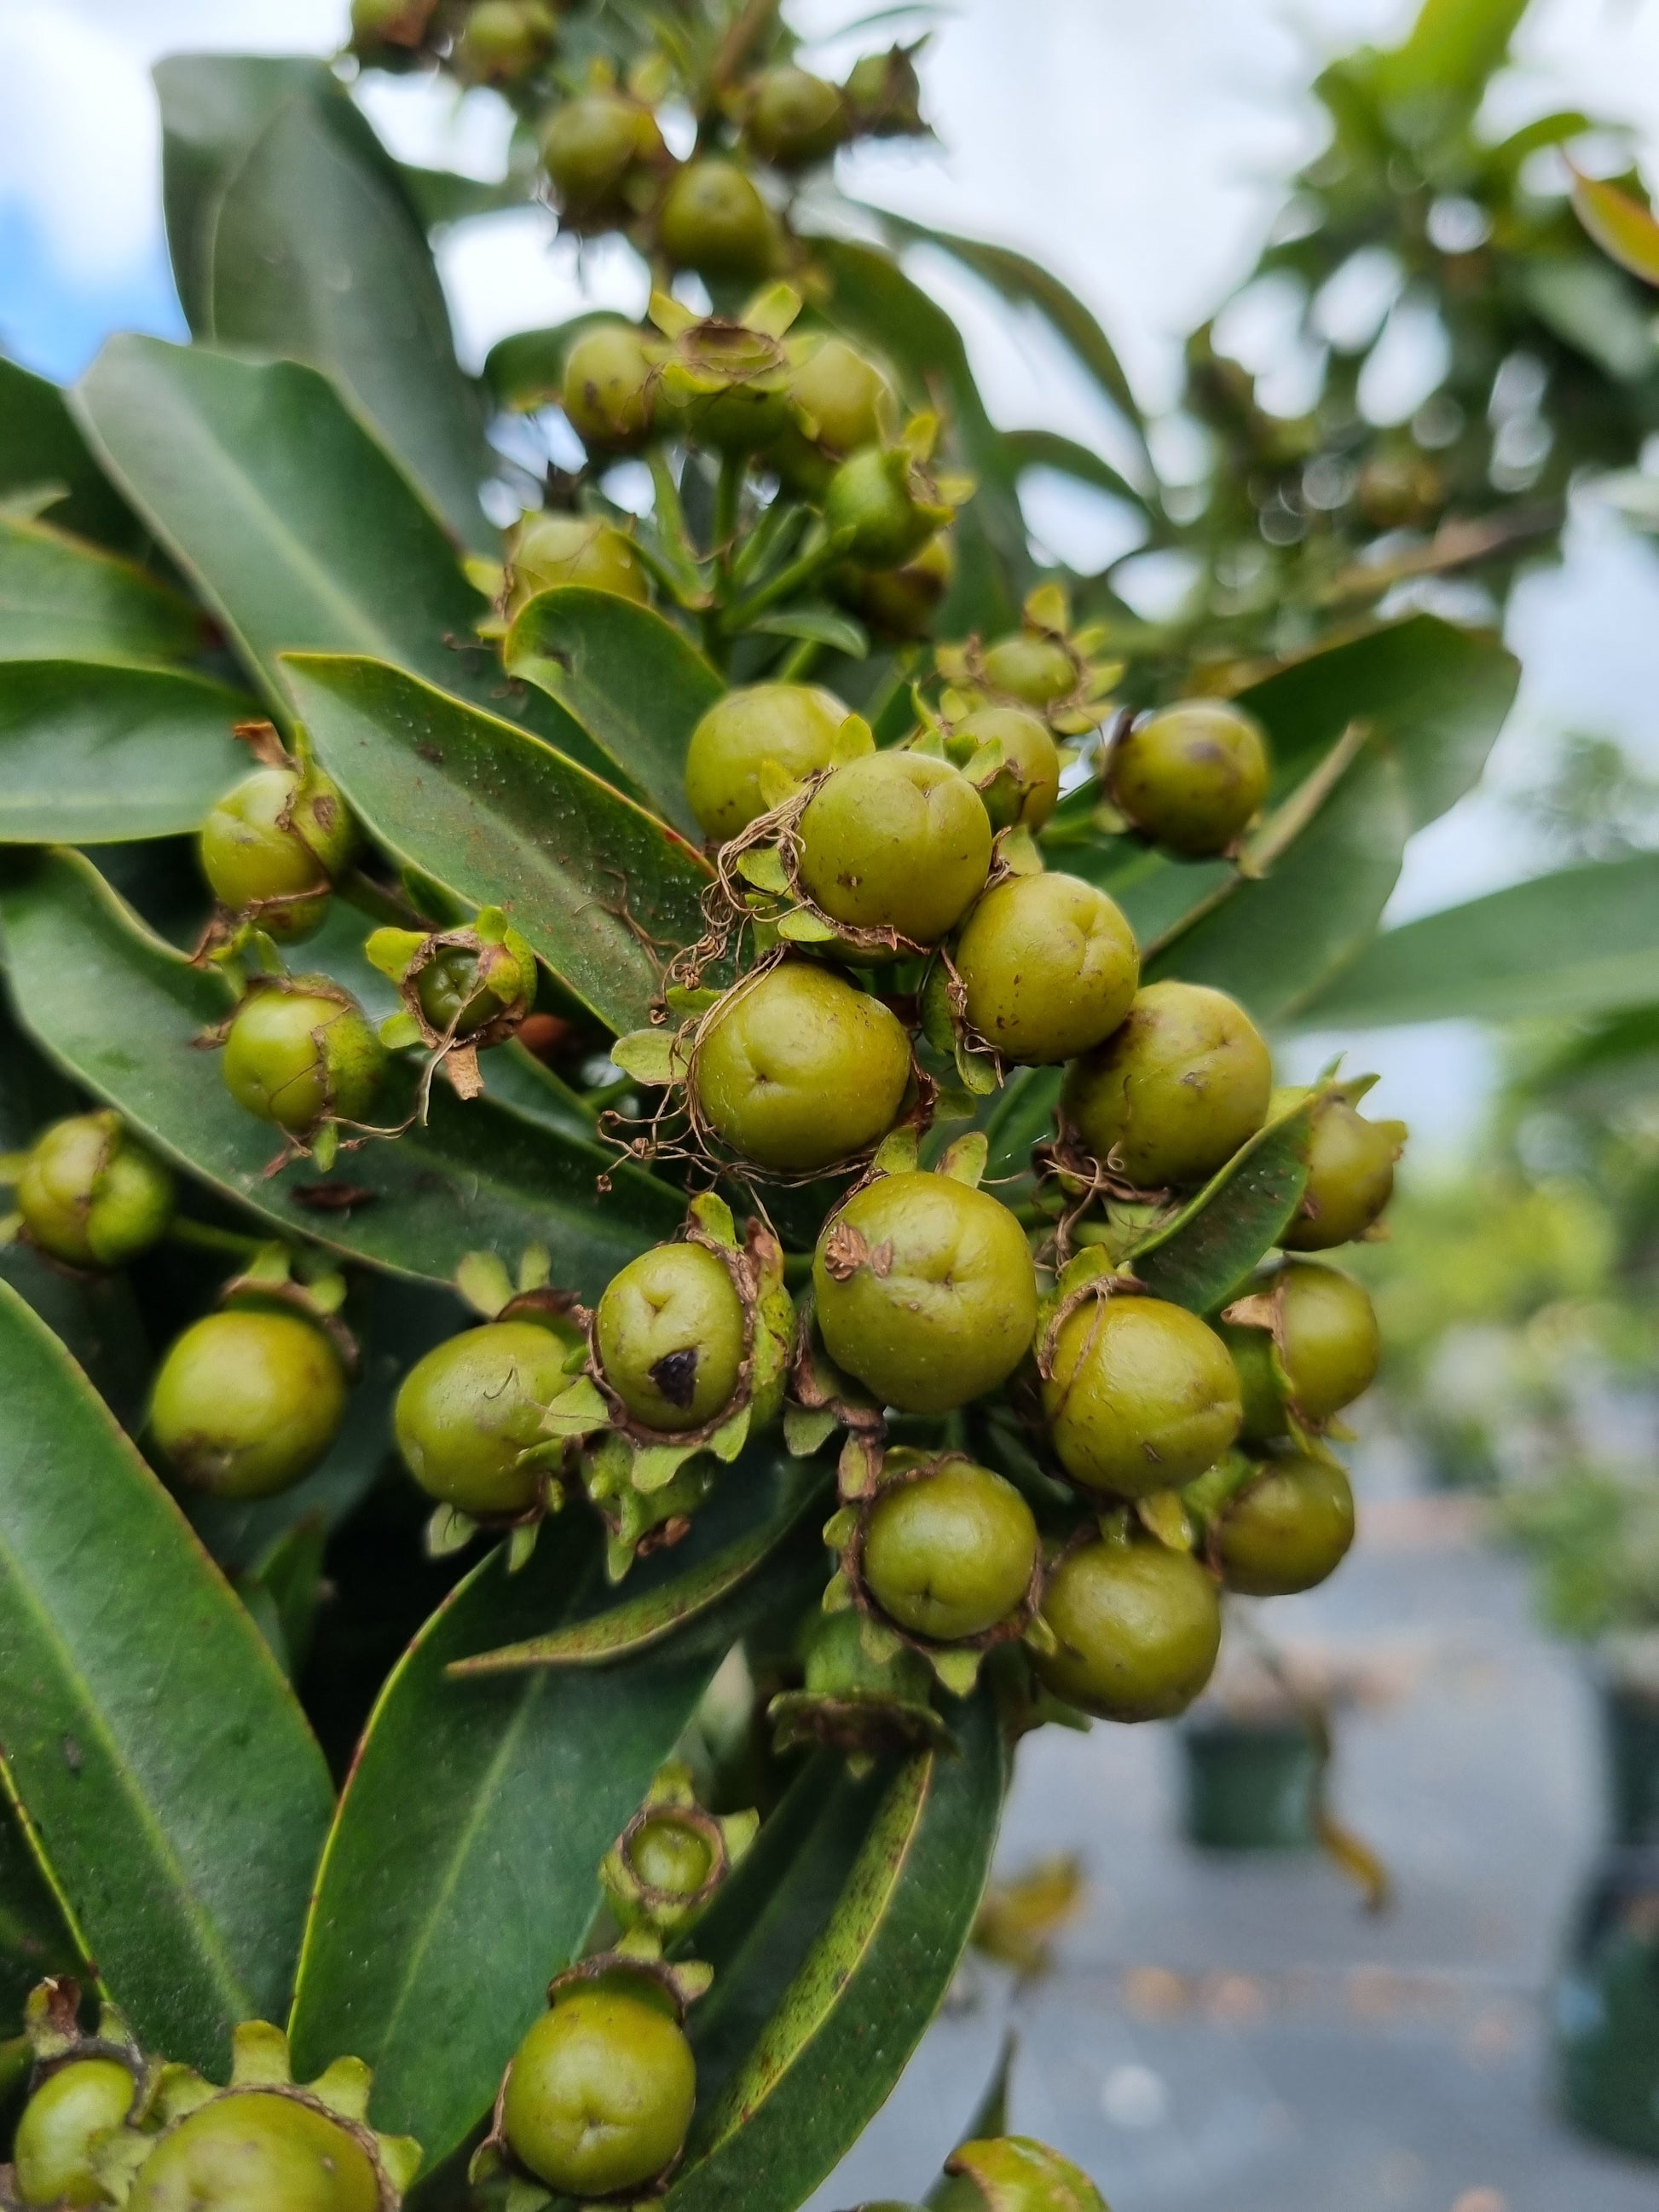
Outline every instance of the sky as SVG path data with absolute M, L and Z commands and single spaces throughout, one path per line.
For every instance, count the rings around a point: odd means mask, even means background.
M 1223 301 L 1252 262 L 1288 176 L 1321 140 L 1308 84 L 1322 60 L 1362 39 L 1397 36 L 1416 0 L 954 0 L 923 57 L 924 86 L 939 146 L 890 143 L 842 156 L 843 188 L 919 219 L 1021 246 L 1046 261 L 1094 307 L 1114 338 L 1144 405 L 1157 413 L 1174 397 L 1182 336 Z M 159 201 L 159 137 L 147 71 L 160 54 L 192 49 L 327 52 L 343 38 L 347 0 L 5 0 L 0 9 L 0 346 L 46 374 L 72 380 L 116 327 L 184 335 L 167 264 Z M 1536 778 L 1563 728 L 1612 733 L 1659 772 L 1659 574 L 1653 554 L 1589 503 L 1575 518 L 1566 565 L 1516 593 L 1509 628 L 1525 668 L 1522 692 L 1484 789 L 1414 841 L 1389 918 L 1406 919 L 1533 872 L 1546 861 L 1513 815 L 1508 794 Z M 1511 69 L 1493 88 L 1487 112 L 1498 129 L 1566 104 L 1632 125 L 1650 178 L 1659 183 L 1659 0 L 1534 0 Z M 464 357 L 474 363 L 503 331 L 559 319 L 586 299 L 637 312 L 643 283 L 627 252 L 550 241 L 546 218 L 530 210 L 453 230 L 440 257 Z M 938 258 L 921 254 L 912 270 L 961 320 L 991 412 L 1005 423 L 1042 422 L 1115 451 L 1121 430 L 1059 347 Z M 1376 1108 L 1414 1121 L 1429 1151 L 1443 1153 L 1474 1134 L 1492 1074 L 1492 1042 L 1465 1024 L 1299 1044 L 1298 1071 L 1345 1042 L 1384 1073 Z M 507 117 L 491 94 L 456 98 L 426 81 L 377 79 L 364 92 L 370 115 L 398 154 L 492 175 L 504 156 Z M 1036 496 L 1027 518 L 1055 552 L 1086 563 L 1112 550 L 1117 520 L 1082 495 Z M 835 32 L 867 10 L 861 0 L 795 0 L 792 17 L 830 67 L 860 50 Z

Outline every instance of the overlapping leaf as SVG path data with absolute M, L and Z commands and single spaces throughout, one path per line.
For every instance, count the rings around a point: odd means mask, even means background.
M 0 660 L 60 658 L 124 662 L 176 660 L 194 655 L 204 641 L 205 628 L 196 609 L 157 579 L 127 560 L 43 523 L 0 516 Z
M 12 500 L 54 489 L 58 495 L 40 510 L 56 527 L 119 550 L 131 553 L 140 546 L 144 535 L 142 526 L 99 470 L 58 386 L 0 356 L 0 497 Z

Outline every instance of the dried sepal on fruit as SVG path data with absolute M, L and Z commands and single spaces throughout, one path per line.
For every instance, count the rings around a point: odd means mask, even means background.
M 40 2207 L 91 2205 L 106 2199 L 99 2160 L 102 2146 L 133 2114 L 143 2116 L 151 2103 L 162 2062 L 142 2050 L 123 2012 L 107 2000 L 100 2004 L 96 2030 L 88 2034 L 80 2027 L 82 1986 L 73 1977 L 54 1977 L 33 1987 L 25 2002 L 24 2033 L 32 2058 L 27 2097 L 15 2128 L 12 2160 L 0 2166 L 0 2205 L 7 2212 L 40 2212 Z
M 659 1771 L 643 1803 L 601 1863 L 600 1878 L 613 1913 L 623 1928 L 647 1927 L 663 1938 L 694 1921 L 707 1906 L 729 1873 L 748 1851 L 759 1829 L 759 1815 L 751 1810 L 717 1817 L 699 1803 L 689 1766 L 672 1760 Z
M 768 1706 L 775 1750 L 781 1754 L 804 1747 L 822 1746 L 844 1752 L 854 1776 L 866 1771 L 881 1752 L 954 1747 L 953 1732 L 932 1702 L 935 1675 L 927 1659 L 898 1640 L 866 1635 L 865 1616 L 850 1607 L 832 1614 L 816 1610 L 801 1629 L 802 1685 L 775 1694 Z
M 433 1055 L 427 1078 L 440 1066 L 459 1096 L 467 1100 L 483 1094 L 477 1054 L 505 1041 L 515 1032 L 533 1005 L 537 980 L 535 956 L 526 939 L 508 924 L 500 908 L 486 907 L 468 927 L 428 933 L 386 927 L 372 932 L 364 947 L 368 962 L 398 985 L 404 1011 L 380 1024 L 380 1041 L 392 1049 L 420 1043 Z
M 1123 663 L 1098 657 L 1104 633 L 1093 625 L 1072 632 L 1068 602 L 1061 586 L 1048 583 L 1036 587 L 1025 599 L 1020 629 L 988 644 L 974 635 L 963 645 L 940 645 L 934 658 L 945 687 L 939 704 L 945 720 L 954 725 L 988 704 L 1024 708 L 1038 715 L 1057 736 L 1080 736 L 1096 728 L 1106 716 L 1112 692 L 1122 673 Z
M 737 319 L 697 315 L 664 291 L 653 294 L 648 315 L 665 342 L 652 349 L 657 408 L 670 424 L 690 439 L 722 453 L 749 456 L 763 449 L 785 429 L 791 417 L 790 380 L 808 357 L 811 342 L 787 337 L 801 308 L 800 295 L 786 284 L 775 284 L 756 295 Z

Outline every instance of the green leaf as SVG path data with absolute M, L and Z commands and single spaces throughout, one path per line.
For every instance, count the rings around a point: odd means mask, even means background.
M 665 2199 L 665 2212 L 793 2212 L 833 2167 L 885 2099 L 947 1991 L 981 1899 L 1006 1784 L 1008 1756 L 994 1703 L 983 1693 L 952 1711 L 960 1751 L 925 1751 L 854 1782 L 837 1758 L 822 1758 L 805 1769 L 696 1933 L 696 1952 L 715 1966 L 715 1984 L 690 2021 L 699 2069 L 699 2099 L 684 2166 Z
M 614 789 L 542 742 L 384 664 L 351 657 L 288 656 L 288 675 L 319 756 L 373 835 L 399 859 L 414 862 L 471 905 L 498 904 L 552 970 L 601 1018 L 619 1032 L 644 1025 L 667 957 L 701 937 L 707 866 L 686 842 Z
M 1259 1132 L 1176 1215 L 1127 1255 L 1128 1263 L 1153 1294 L 1204 1315 L 1220 1309 L 1264 1254 L 1277 1243 L 1301 1200 L 1307 1180 L 1310 1112 L 1305 1103 Z
M 596 310 L 574 316 L 559 325 L 511 333 L 491 348 L 483 363 L 483 381 L 495 400 L 505 408 L 526 413 L 560 401 L 564 361 L 572 345 L 589 330 L 618 319 L 611 311 Z
M 22 2030 L 26 2002 L 30 1990 L 48 1974 L 84 1974 L 86 1966 L 60 1905 L 24 1835 L 16 1811 L 0 1796 L 0 2038 L 12 2038 Z M 0 2081 L 0 2112 L 7 2105 L 6 2087 Z
M 332 1793 L 322 1758 L 265 1645 L 161 1488 L 56 1340 L 9 1287 L 0 1286 L 0 1709 L 6 1712 L 4 1777 L 32 1821 L 72 1923 L 147 2044 L 207 2069 L 223 2065 L 232 2023 L 248 2016 L 280 2017 L 288 1996 L 315 1856 L 327 1827 Z
M 1549 329 L 1613 379 L 1631 382 L 1648 376 L 1656 364 L 1652 303 L 1607 261 L 1586 253 L 1528 255 L 1516 271 L 1523 299 Z M 1645 218 L 1659 247 L 1659 226 Z
M 14 495 L 49 484 L 59 487 L 63 495 L 46 510 L 55 526 L 122 551 L 135 551 L 144 539 L 142 526 L 100 471 L 58 386 L 0 356 L 0 495 Z
M 1573 207 L 1586 232 L 1612 260 L 1650 285 L 1659 285 L 1659 226 L 1651 211 L 1612 182 L 1586 177 L 1575 172 L 1571 192 Z
M 1102 458 L 1076 441 L 1050 430 L 1037 428 L 1005 432 L 1004 442 L 1018 471 L 1042 467 L 1061 473 L 1112 497 L 1129 502 L 1143 515 L 1151 512 L 1146 495 Z
M 224 1086 L 215 1054 L 197 1048 L 197 1040 L 229 1009 L 224 986 L 146 930 L 81 856 L 62 851 L 19 865 L 0 886 L 11 987 L 19 1019 L 51 1058 L 95 1095 L 115 1105 L 163 1153 L 268 1223 L 396 1273 L 447 1284 L 468 1251 L 495 1250 L 513 1267 L 527 1243 L 544 1243 L 553 1255 L 556 1280 L 592 1299 L 625 1260 L 674 1231 L 682 1204 L 669 1188 L 594 1146 L 578 1145 L 485 1097 L 463 1104 L 442 1082 L 433 1086 L 428 1123 L 343 1156 L 337 1179 L 366 1194 L 349 1211 L 314 1211 L 301 1194 L 319 1186 L 315 1164 L 300 1161 L 268 1176 L 277 1133 L 240 1109 Z M 376 1109 L 392 1127 L 411 1109 L 416 1065 L 396 1062 Z M 611 1168 L 612 1195 L 599 1205 L 595 1179 Z
M 696 839 L 702 834 L 684 794 L 684 762 L 692 729 L 726 689 L 720 677 L 678 629 L 651 609 L 608 592 L 564 585 L 538 594 L 521 610 L 505 643 L 504 658 L 509 672 L 546 691 L 566 709 L 659 814 Z
M 1490 76 L 1505 59 L 1510 40 L 1526 10 L 1528 0 L 1425 0 L 1408 36 L 1400 47 L 1378 58 L 1379 75 L 1386 89 L 1397 99 L 1432 93 L 1452 95 L 1466 106 L 1476 104 Z
M 251 757 L 231 734 L 234 723 L 257 716 L 258 708 L 247 696 L 193 674 L 47 659 L 0 663 L 0 843 L 49 842 L 90 844 L 146 839 L 198 830 L 215 800 L 252 768 Z
M 1300 1027 L 1365 1027 L 1462 1017 L 1489 1020 L 1597 1013 L 1651 1002 L 1659 945 L 1659 855 L 1643 854 L 1617 861 L 1583 865 L 1519 884 L 1386 932 L 1297 1012 Z
M 399 162 L 397 166 L 403 185 L 422 225 L 427 228 L 496 212 L 523 204 L 533 197 L 534 175 L 510 172 L 499 182 L 484 181 L 460 173 Z
M 40 521 L 0 517 L 0 659 L 167 660 L 191 657 L 204 642 L 204 624 L 189 603 L 133 563 Z

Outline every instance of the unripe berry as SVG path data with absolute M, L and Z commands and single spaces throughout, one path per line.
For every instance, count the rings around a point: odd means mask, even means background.
M 799 877 L 803 886 L 825 915 L 854 928 L 895 932 L 915 943 L 930 945 L 949 933 L 983 889 L 992 858 L 992 831 L 982 800 L 961 772 L 948 763 L 913 751 L 876 752 L 835 769 L 811 798 L 799 822 Z
M 246 1501 L 285 1492 L 319 1463 L 335 1440 L 346 1410 L 347 1381 L 333 1346 L 321 1328 L 290 1312 L 234 1309 L 208 1316 L 186 1328 L 168 1350 L 153 1384 L 149 1429 L 157 1449 L 185 1482 L 210 1494 Z
M 457 74 L 471 82 L 501 85 L 527 76 L 548 57 L 556 33 L 556 20 L 551 9 L 538 0 L 475 0 L 454 48 L 453 60 Z
M 1364 1288 L 1343 1271 L 1320 1263 L 1295 1261 L 1279 1272 L 1269 1285 L 1278 1316 L 1278 1358 L 1290 1385 L 1292 1405 L 1305 1421 L 1316 1425 L 1328 1420 L 1369 1389 L 1380 1365 L 1381 1337 L 1374 1310 Z M 1244 1433 L 1250 1441 L 1266 1440 L 1286 1432 L 1287 1417 L 1273 1371 L 1270 1333 L 1259 1328 L 1226 1323 L 1223 1327 L 1241 1378 L 1245 1412 Z
M 879 441 L 896 408 L 890 387 L 877 365 L 843 340 L 830 336 L 823 339 L 792 373 L 788 391 L 793 405 L 809 424 L 813 440 L 830 452 L 842 457 Z
M 878 635 L 900 641 L 911 641 L 927 635 L 956 574 L 956 559 L 948 533 L 939 532 L 901 568 L 885 570 L 848 567 L 836 572 L 830 580 L 836 595 L 855 610 Z
M 1199 1183 L 1219 1169 L 1266 1121 L 1272 1086 L 1271 1057 L 1259 1032 L 1235 1000 L 1207 987 L 1163 981 L 1140 989 L 1121 1028 L 1068 1069 L 1060 1109 L 1089 1152 L 1139 1189 Z
M 357 1122 L 370 1110 L 380 1086 L 387 1055 L 375 1031 L 349 996 L 331 985 L 308 988 L 319 980 L 301 978 L 285 985 L 263 981 L 250 991 L 233 1018 L 225 1043 L 222 1067 L 225 1084 L 243 1108 L 296 1137 L 308 1139 L 328 1116 Z
M 540 138 L 542 155 L 563 215 L 576 221 L 623 212 L 623 186 L 635 162 L 660 157 L 663 143 L 653 117 L 640 102 L 613 88 L 598 89 L 559 104 L 552 112 Z
M 218 2212 L 380 2212 L 381 2199 L 376 2168 L 362 2143 L 337 2120 L 296 2097 L 251 2089 L 217 2096 L 187 2116 L 161 2137 L 139 2169 L 126 2202 L 130 2212 L 198 2212 L 210 2205 Z
M 1170 1717 L 1188 1706 L 1208 1682 L 1219 1650 L 1221 1620 L 1216 1583 L 1191 1555 L 1148 1541 L 1118 1543 L 1097 1539 L 1064 1557 L 1049 1577 L 1041 1609 L 1058 1648 L 1036 1660 L 1039 1677 L 1055 1694 L 1096 1717 L 1129 1723 Z
M 696 2069 L 684 2032 L 673 2020 L 643 1999 L 611 1986 L 574 1990 L 533 2024 L 514 2055 L 503 2101 L 503 2126 L 509 2148 L 517 2161 L 556 2191 L 586 2199 L 637 2190 L 655 2179 L 679 2153 L 690 2123 L 696 2099 Z
M 1297 1453 L 1263 1462 L 1255 1480 L 1227 1504 L 1214 1534 L 1215 1555 L 1227 1588 L 1254 1596 L 1284 1595 L 1311 1589 L 1328 1578 L 1350 1548 L 1355 1532 L 1355 1508 L 1351 1486 L 1342 1469 L 1324 1460 Z
M 1071 693 L 1078 685 L 1078 670 L 1069 652 L 1059 640 L 1025 629 L 1008 634 L 985 649 L 981 665 L 990 688 L 1039 709 Z
M 716 1008 L 701 1037 L 692 1081 L 698 1110 L 715 1133 L 744 1158 L 782 1173 L 808 1173 L 861 1152 L 887 1133 L 898 1112 L 910 1075 L 909 1042 L 903 1027 L 880 1001 L 821 968 L 801 961 L 783 963 L 753 984 L 737 987 L 725 1008 Z
M 295 942 L 313 933 L 326 915 L 331 879 L 348 864 L 356 842 L 355 826 L 337 786 L 319 771 L 279 766 L 258 769 L 233 788 L 210 812 L 200 833 L 199 849 L 202 868 L 218 902 L 234 913 L 248 912 L 261 928 L 279 942 Z
M 650 1889 L 673 1897 L 693 1899 L 708 1886 L 714 1864 L 714 1854 L 707 1836 L 688 1822 L 666 1814 L 647 1820 L 629 1837 L 624 1848 L 628 1864 L 639 1881 Z
M 1106 787 L 1115 805 L 1148 837 L 1188 858 L 1225 852 L 1261 807 L 1268 784 L 1269 763 L 1266 742 L 1255 718 L 1223 699 L 1194 699 L 1139 719 L 1112 746 L 1106 763 Z
M 1280 1241 L 1286 1249 L 1306 1251 L 1328 1249 L 1361 1237 L 1382 1212 L 1393 1193 L 1395 1164 L 1407 1133 L 1400 1121 L 1370 1121 L 1338 1092 L 1328 1093 L 1314 1109 L 1310 1140 L 1308 1182 L 1297 1214 Z M 1295 1093 L 1274 1094 L 1273 1106 L 1291 1103 Z
M 15 2185 L 22 2203 L 33 2207 L 94 2205 L 106 2197 L 91 2160 L 98 2144 L 124 2121 L 135 2098 L 135 2078 L 126 2066 L 111 2058 L 75 2059 L 52 2072 L 30 2097 L 17 2124 L 13 2151 Z
M 415 989 L 424 1017 L 434 1030 L 464 1041 L 496 1019 L 514 1000 L 504 998 L 481 978 L 478 953 L 461 946 L 447 947 L 420 969 L 415 978 Z
M 703 1244 L 688 1242 L 660 1245 L 633 1260 L 613 1278 L 599 1301 L 595 1321 L 596 1348 L 605 1380 L 634 1419 L 650 1430 L 672 1432 L 702 1428 L 731 1402 L 738 1388 L 744 1354 L 745 1320 L 742 1301 L 727 1267 Z
M 61 1120 L 40 1134 L 27 1154 L 15 1188 L 15 1203 L 29 1239 L 41 1250 L 73 1266 L 117 1267 L 145 1249 L 164 1233 L 173 1216 L 177 1188 L 171 1170 L 131 1138 L 117 1114 L 107 1109 Z
M 837 88 L 794 64 L 781 64 L 762 72 L 750 87 L 743 130 L 746 141 L 763 158 L 782 168 L 802 167 L 827 158 L 847 135 L 847 118 Z
M 690 269 L 711 281 L 753 282 L 767 273 L 776 254 L 776 235 L 773 217 L 750 178 L 734 163 L 721 158 L 696 158 L 677 173 L 665 196 L 658 216 L 658 238 L 662 252 L 673 267 Z
M 537 1468 L 520 1465 L 522 1453 L 544 1441 L 541 1421 L 546 1407 L 568 1385 L 565 1363 L 578 1339 L 574 1329 L 562 1333 L 533 1322 L 507 1320 L 465 1331 L 432 1348 L 411 1368 L 399 1389 L 392 1418 L 398 1448 L 412 1477 L 428 1495 L 474 1516 L 521 1514 L 536 1503 L 540 1479 Z
M 1029 2137 L 1003 2136 L 963 2142 L 946 2159 L 945 2170 L 957 2183 L 950 2199 L 953 2212 L 969 2212 L 960 2193 L 965 2184 L 972 2189 L 975 2212 L 1107 2212 L 1110 2211 L 1086 2174 L 1046 2144 Z
M 508 547 L 507 568 L 509 585 L 507 611 L 510 620 L 537 592 L 559 586 L 577 585 L 609 592 L 643 605 L 649 598 L 645 572 L 625 534 L 597 518 L 543 512 L 526 515 L 517 526 Z
M 422 45 L 436 5 L 436 0 L 352 0 L 350 16 L 352 43 L 360 52 L 368 52 L 382 44 L 410 51 Z
M 904 450 L 871 444 L 854 453 L 837 467 L 823 495 L 823 520 L 830 532 L 850 531 L 846 556 L 852 562 L 878 570 L 899 568 L 921 549 L 945 518 L 931 504 L 917 499 L 912 482 L 913 462 Z
M 860 1571 L 868 1595 L 899 1627 L 935 1642 L 950 1643 L 981 1635 L 1008 1618 L 1025 1600 L 1038 1554 L 1038 1534 L 1030 1508 L 1017 1489 L 1004 1478 L 963 1458 L 950 1457 L 927 1473 L 884 1489 L 871 1505 L 863 1534 Z
M 1058 749 L 1047 725 L 1036 714 L 1019 708 L 990 705 L 975 710 L 954 726 L 953 736 L 981 744 L 1000 744 L 1005 763 L 981 790 L 994 826 L 1000 829 L 1019 823 L 1034 830 L 1042 827 L 1053 813 L 1059 797 L 1060 764 Z
M 722 842 L 734 836 L 772 805 L 762 790 L 761 770 L 769 762 L 788 777 L 801 781 L 830 764 L 848 710 L 833 694 L 817 686 L 764 683 L 732 691 L 703 714 L 690 737 L 684 774 L 687 799 L 707 836 Z
M 1042 1387 L 1042 1408 L 1056 1453 L 1072 1479 L 1089 1489 L 1130 1499 L 1188 1482 L 1213 1465 L 1237 1436 L 1243 1415 L 1239 1388 L 1225 1344 L 1200 1317 L 1173 1304 L 1145 1296 L 1123 1295 L 1085 1301 L 1065 1317 L 1054 1338 Z
M 655 427 L 656 398 L 653 368 L 638 332 L 630 325 L 619 322 L 595 327 L 576 340 L 566 356 L 561 386 L 561 402 L 570 423 L 590 449 L 604 452 L 632 452 L 648 443 Z M 645 599 L 645 576 L 630 547 L 626 556 L 632 580 L 627 585 L 605 581 L 600 587 L 622 591 L 626 597 Z M 623 547 L 628 544 L 619 532 L 600 525 Z
M 1047 872 L 1007 878 L 988 890 L 971 910 L 951 957 L 965 993 L 965 1018 L 984 1040 L 1007 1060 L 1022 1064 L 1057 1064 L 1097 1046 L 1124 1022 L 1136 995 L 1139 969 L 1138 946 L 1122 912 L 1106 894 L 1077 878 Z

